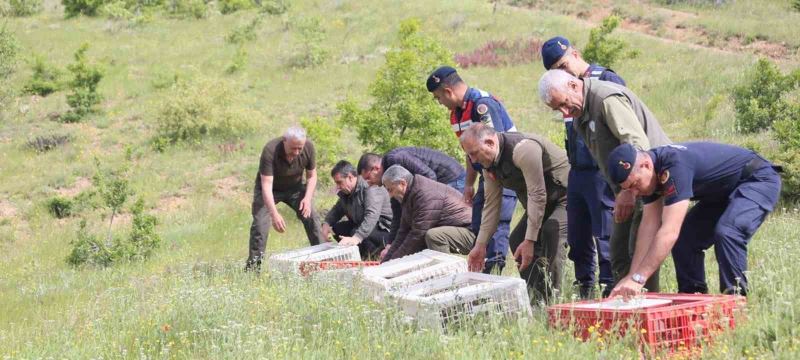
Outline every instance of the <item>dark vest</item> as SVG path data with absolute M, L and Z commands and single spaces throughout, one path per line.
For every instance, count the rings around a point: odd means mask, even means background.
M 512 133 L 498 133 L 500 155 L 497 161 L 488 171 L 492 173 L 503 187 L 515 191 L 523 206 L 527 206 L 527 186 L 522 170 L 513 163 L 513 156 L 515 147 L 524 140 L 535 141 L 542 149 L 542 163 L 548 203 L 562 200 L 565 195 L 568 181 L 569 165 L 565 151 L 543 137 L 534 134 Z
M 651 147 L 655 147 L 670 144 L 671 142 L 652 113 L 638 97 L 625 87 L 614 83 L 587 77 L 584 81 L 584 104 L 583 113 L 580 118 L 575 119 L 573 125 L 575 129 L 583 139 L 599 167 L 604 177 L 608 180 L 607 159 L 611 151 L 621 143 L 607 125 L 607 121 L 602 114 L 603 108 L 603 101 L 610 96 L 624 96 L 630 101 L 632 108 L 648 139 Z M 615 183 L 611 188 L 618 189 Z

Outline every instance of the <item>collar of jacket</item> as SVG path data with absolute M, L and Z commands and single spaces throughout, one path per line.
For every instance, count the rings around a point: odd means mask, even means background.
M 580 80 L 583 82 L 583 96 L 582 113 L 580 117 L 573 119 L 573 126 L 576 127 L 585 122 L 589 120 L 589 116 L 586 111 L 587 107 L 587 101 L 589 92 L 591 88 L 592 82 L 595 79 L 589 78 L 584 78 Z
M 499 163 L 500 160 L 503 154 L 502 153 L 504 149 L 504 144 L 506 140 L 504 135 L 505 134 L 497 132 L 498 140 L 498 144 L 497 142 L 498 151 L 492 163 L 492 165 L 488 170 L 492 172 L 498 167 Z

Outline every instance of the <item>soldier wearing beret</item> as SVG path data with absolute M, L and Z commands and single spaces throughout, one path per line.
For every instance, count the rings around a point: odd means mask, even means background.
M 428 78 L 426 84 L 428 91 L 432 93 L 435 100 L 450 110 L 450 123 L 456 137 L 460 137 L 463 131 L 476 124 L 483 124 L 492 128 L 499 132 L 516 132 L 517 130 L 511 118 L 502 103 L 497 98 L 483 90 L 470 87 L 463 81 L 454 68 L 447 66 L 443 66 L 436 69 Z M 496 267 L 498 273 L 502 272 L 509 247 L 510 222 L 514 212 L 516 201 L 516 194 L 511 190 L 503 189 L 502 206 L 500 216 L 500 224 L 488 243 L 479 244 L 486 247 L 486 263 L 483 272 L 490 273 Z M 473 163 L 467 157 L 466 162 L 467 173 L 464 189 L 464 200 L 468 203 L 472 203 L 472 229 L 474 233 L 478 233 L 481 220 L 481 216 L 485 201 L 484 180 L 482 175 L 479 180 L 476 194 L 474 187 L 475 181 L 481 171 L 481 164 Z
M 563 119 L 565 127 L 565 144 L 570 164 L 567 211 L 568 215 L 568 243 L 570 247 L 568 255 L 575 265 L 575 283 L 579 288 L 579 293 L 582 298 L 592 298 L 595 287 L 595 267 L 599 263 L 599 283 L 604 285 L 603 296 L 607 296 L 611 290 L 614 282 L 609 255 L 609 240 L 613 224 L 614 194 L 603 177 L 588 148 L 573 127 L 573 118 L 566 114 Z M 616 83 L 625 87 L 625 81 L 612 70 L 596 64 L 587 63 L 565 37 L 557 36 L 546 41 L 540 49 L 545 70 L 560 69 L 580 78 L 592 78 Z

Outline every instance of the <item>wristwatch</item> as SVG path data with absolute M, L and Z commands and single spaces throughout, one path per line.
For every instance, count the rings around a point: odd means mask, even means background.
M 646 278 L 640 274 L 638 273 L 634 273 L 631 277 L 633 281 L 641 285 L 644 285 L 646 281 Z

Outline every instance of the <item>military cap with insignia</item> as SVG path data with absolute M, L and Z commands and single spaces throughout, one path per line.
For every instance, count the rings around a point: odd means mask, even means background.
M 548 70 L 563 56 L 571 45 L 569 41 L 565 38 L 560 36 L 556 36 L 546 41 L 542 46 L 541 52 L 544 68 Z
M 631 172 L 636 161 L 638 150 L 632 144 L 624 143 L 615 148 L 609 155 L 607 162 L 608 168 L 608 173 L 611 180 L 615 183 L 619 184 L 626 181 Z
M 456 73 L 455 69 L 449 66 L 441 66 L 431 73 L 427 80 L 426 84 L 428 92 L 432 92 L 438 89 L 444 79 L 451 74 Z

